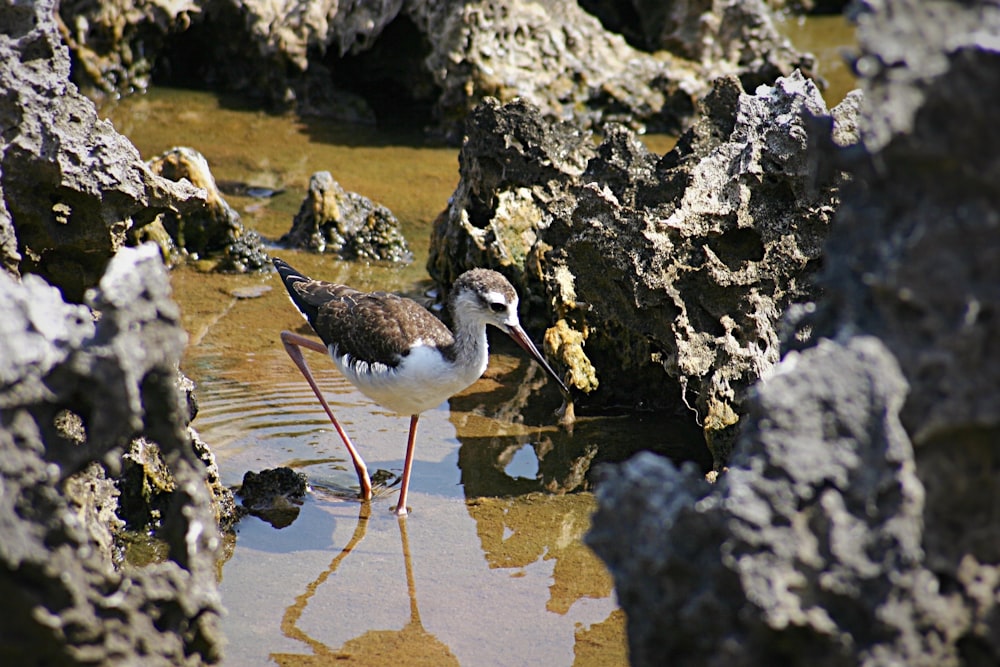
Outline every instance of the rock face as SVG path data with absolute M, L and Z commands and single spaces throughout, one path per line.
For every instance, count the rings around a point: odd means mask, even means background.
M 307 196 L 294 219 L 291 229 L 280 239 L 279 243 L 291 247 L 338 254 L 342 259 L 393 262 L 411 262 L 412 257 L 398 221 L 389 209 L 357 193 L 345 191 L 328 171 L 312 174 Z
M 142 161 L 137 150 L 108 123 L 98 119 L 92 102 L 78 93 L 69 81 L 70 59 L 53 22 L 54 1 L 42 0 L 36 3 L 6 3 L 0 9 L 0 25 L 5 26 L 0 37 L 0 117 L 5 119 L 0 140 L 0 177 L 6 211 L 0 217 L 0 250 L 5 268 L 21 273 L 36 273 L 60 288 L 68 299 L 81 302 L 85 288 L 95 286 L 111 256 L 126 243 L 128 230 L 148 223 L 165 210 L 183 210 L 204 205 L 203 194 L 188 184 L 170 182 L 155 176 Z M 11 225 L 4 223 L 7 218 L 16 222 L 16 244 L 11 238 Z
M 176 304 L 171 300 L 167 275 L 154 245 L 119 251 L 95 290 L 88 292 L 88 306 L 65 303 L 57 290 L 35 275 L 26 275 L 21 283 L 0 272 L 0 301 L 5 316 L 0 323 L 0 478 L 5 493 L 0 494 L 0 586 L 9 616 L 0 629 L 0 658 L 4 664 L 122 664 L 147 660 L 160 664 L 194 665 L 219 660 L 221 639 L 217 625 L 221 609 L 215 576 L 215 561 L 220 542 L 203 463 L 198 459 L 186 428 L 188 409 L 177 383 L 177 366 L 186 341 Z M 122 450 L 138 435 L 156 444 L 173 473 L 175 488 L 170 503 L 164 503 L 160 534 L 169 547 L 165 562 L 126 571 L 117 570 L 114 533 L 123 523 L 116 518 L 118 489 L 108 480 L 117 478 Z
M 627 128 L 610 126 L 596 150 L 586 135 L 572 126 L 547 123 L 527 104 L 487 102 L 471 115 L 461 156 L 461 182 L 435 227 L 428 270 L 446 286 L 468 267 L 489 265 L 509 274 L 534 311 L 533 321 L 555 322 L 546 333 L 546 347 L 569 371 L 569 382 L 596 404 L 697 411 L 712 439 L 718 465 L 728 459 L 728 444 L 721 435 L 735 424 L 746 389 L 779 359 L 778 318 L 790 304 L 812 298 L 811 279 L 837 200 L 840 173 L 831 166 L 831 150 L 818 150 L 834 126 L 851 127 L 854 109 L 850 104 L 828 113 L 816 87 L 797 74 L 748 95 L 734 78 L 721 80 L 705 100 L 697 122 L 673 151 L 660 158 L 650 153 Z
M 693 107 L 694 100 L 707 90 L 707 80 L 697 66 L 665 52 L 653 56 L 632 49 L 621 36 L 605 31 L 597 20 L 570 0 L 543 3 L 437 2 L 416 3 L 408 7 L 408 15 L 432 46 L 424 62 L 440 91 L 434 106 L 441 133 L 453 143 L 461 140 L 462 120 L 487 96 L 507 101 L 518 97 L 540 108 L 544 114 L 594 130 L 606 122 L 617 121 L 661 131 L 680 129 Z
M 606 473 L 589 542 L 610 565 L 629 622 L 630 656 L 637 666 L 679 661 L 686 664 L 951 665 L 1000 663 L 1000 565 L 996 450 L 1000 369 L 987 341 L 996 340 L 1000 249 L 999 136 L 993 129 L 1000 71 L 994 35 L 1000 28 L 1000 7 L 943 1 L 883 0 L 864 3 L 859 18 L 860 57 L 856 65 L 867 92 L 858 123 L 864 146 L 846 156 L 853 175 L 828 243 L 823 300 L 798 325 L 813 329 L 808 343 L 797 345 L 751 395 L 749 419 L 726 475 L 712 488 L 695 473 L 644 456 Z
M 60 8 L 64 35 L 81 65 L 75 73 L 91 89 L 125 92 L 146 87 L 153 70 L 164 80 L 238 91 L 282 106 L 354 121 L 373 121 L 377 97 L 386 107 L 425 106 L 431 108 L 433 134 L 459 143 L 465 116 L 488 95 L 507 101 L 520 96 L 554 117 L 595 129 L 605 122 L 616 121 L 656 130 L 676 130 L 686 125 L 697 102 L 717 75 L 737 75 L 750 87 L 810 66 L 813 57 L 797 53 L 771 26 L 770 11 L 761 1 L 671 2 L 679 16 L 668 16 L 654 3 L 643 4 L 634 30 L 654 36 L 649 53 L 634 48 L 571 0 L 492 2 L 405 0 L 343 3 L 332 0 L 300 0 L 278 3 L 267 0 L 192 0 L 181 2 L 117 0 L 102 3 L 64 2 Z M 683 21 L 678 38 L 671 38 L 671 22 Z
M 94 3 L 87 0 L 60 0 L 57 18 L 64 41 L 72 50 L 76 68 L 82 71 L 75 78 L 85 89 L 94 88 L 108 95 L 123 94 L 145 90 L 150 84 L 155 60 L 154 55 L 162 49 L 169 35 L 186 29 L 201 12 L 201 3 L 193 0 L 113 0 Z

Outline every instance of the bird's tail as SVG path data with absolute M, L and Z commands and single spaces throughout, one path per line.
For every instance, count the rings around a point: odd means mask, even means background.
M 294 289 L 294 285 L 301 282 L 311 282 L 310 278 L 306 277 L 282 259 L 273 257 L 272 261 L 287 291 L 291 301 L 307 320 L 310 324 L 314 323 L 318 310 L 317 306 L 311 303 L 298 291 Z

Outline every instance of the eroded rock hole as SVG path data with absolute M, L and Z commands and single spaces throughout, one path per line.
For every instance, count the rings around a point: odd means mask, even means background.
M 760 261 L 764 258 L 765 250 L 763 241 L 756 229 L 748 228 L 737 228 L 726 232 L 720 236 L 709 239 L 708 244 L 711 249 L 729 269 L 735 271 L 739 270 L 748 262 Z

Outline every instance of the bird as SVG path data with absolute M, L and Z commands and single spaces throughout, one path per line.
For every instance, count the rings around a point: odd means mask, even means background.
M 368 501 L 373 493 L 366 463 L 334 415 L 305 362 L 301 348 L 328 354 L 344 377 L 369 398 L 395 414 L 411 417 L 398 501 L 394 511 L 400 518 L 408 515 L 407 500 L 419 415 L 473 384 L 484 372 L 488 363 L 487 324 L 504 331 L 540 365 L 567 397 L 569 390 L 519 324 L 517 291 L 501 273 L 479 267 L 462 273 L 454 283 L 447 301 L 454 329 L 449 329 L 438 317 L 412 299 L 383 291 L 365 292 L 346 285 L 308 278 L 280 258 L 271 258 L 291 300 L 322 342 L 287 330 L 279 334 L 285 350 L 302 373 L 344 443 L 358 475 L 361 499 Z

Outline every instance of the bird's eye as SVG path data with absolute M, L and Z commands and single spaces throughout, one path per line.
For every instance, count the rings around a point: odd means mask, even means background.
M 500 302 L 493 302 L 488 305 L 492 311 L 496 313 L 500 313 L 505 312 L 507 308 L 505 303 Z

